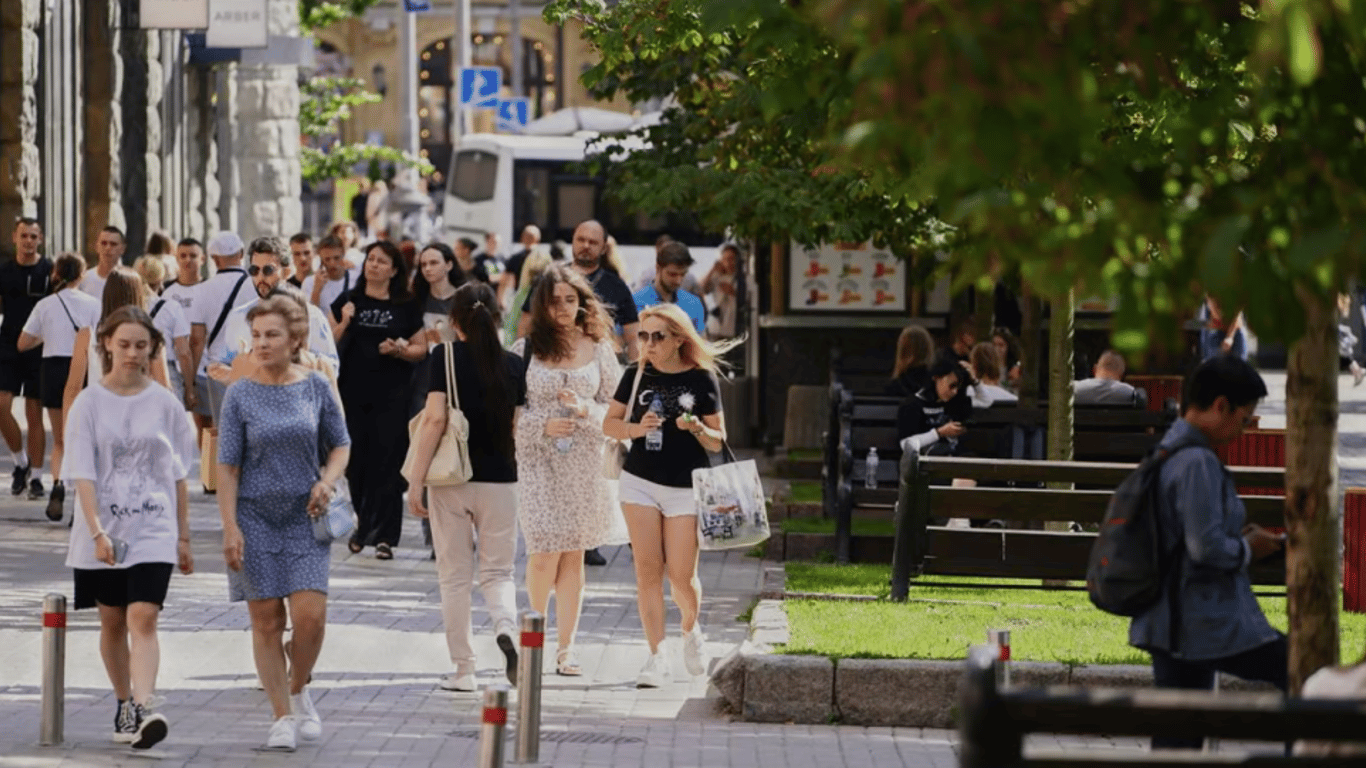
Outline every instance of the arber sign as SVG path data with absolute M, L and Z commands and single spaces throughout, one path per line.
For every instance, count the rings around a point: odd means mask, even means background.
M 209 0 L 209 18 L 206 43 L 208 48 L 263 48 L 268 46 L 267 0 Z

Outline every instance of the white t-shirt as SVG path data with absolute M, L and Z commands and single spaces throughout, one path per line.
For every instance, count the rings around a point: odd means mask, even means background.
M 102 299 L 103 291 L 108 278 L 98 276 L 96 269 L 87 269 L 77 288 L 98 300 Z
M 199 284 L 185 285 L 172 281 L 164 286 L 161 296 L 176 301 L 180 306 L 187 320 L 192 316 L 192 310 Z
M 97 381 L 78 395 L 67 417 L 65 431 L 68 446 L 64 460 L 64 480 L 93 480 L 99 521 L 108 534 L 130 544 L 126 562 L 113 567 L 123 568 L 140 563 L 177 563 L 178 524 L 176 513 L 176 482 L 187 478 L 194 458 L 194 439 L 182 405 L 168 390 L 152 382 L 136 395 L 118 396 Z M 111 567 L 95 559 L 95 547 L 86 519 L 78 505 L 71 533 L 66 565 L 82 569 L 107 569 Z
M 325 309 L 330 307 L 342 294 L 355 286 L 360 276 L 360 267 L 346 271 L 342 279 L 334 280 L 328 280 L 321 289 L 318 306 Z M 301 285 L 301 289 L 305 297 L 311 301 L 316 278 L 320 275 L 326 276 L 324 271 L 305 278 Z
M 209 361 L 230 365 L 235 355 L 251 351 L 251 334 L 247 319 L 250 308 L 260 301 L 258 297 L 250 303 L 238 307 L 231 312 L 225 322 L 222 334 L 225 341 L 220 356 Z M 309 324 L 308 347 L 310 352 L 327 360 L 333 367 L 333 372 L 339 372 L 339 355 L 329 324 L 321 309 L 315 306 L 309 305 L 308 310 Z
M 22 330 L 26 333 L 42 340 L 42 357 L 72 357 L 76 335 L 80 328 L 92 326 L 98 322 L 101 309 L 101 302 L 80 290 L 63 289 L 57 293 L 43 298 L 36 304 Z
M 1302 687 L 1301 699 L 1341 699 L 1366 700 L 1366 663 L 1345 667 L 1323 667 L 1308 678 Z M 1310 741 L 1300 741 L 1295 744 L 1294 755 L 1327 756 L 1366 756 L 1366 744 Z
M 177 338 L 188 337 L 190 332 L 190 324 L 181 306 L 177 301 L 163 296 L 152 300 L 148 308 L 149 313 L 156 328 L 161 331 L 166 340 L 164 346 L 167 365 L 177 363 L 173 340 Z
M 212 277 L 196 286 L 194 301 L 187 318 L 191 324 L 203 325 L 207 345 L 196 375 L 206 374 L 208 360 L 219 359 L 224 354 L 226 321 L 216 338 L 210 343 L 208 338 L 239 281 L 244 281 L 233 302 L 234 308 L 257 301 L 257 294 L 245 272 L 239 267 L 228 267 L 220 270 Z
M 990 408 L 994 403 L 1013 404 L 1018 402 L 1018 396 L 998 385 L 984 384 L 979 384 L 969 387 L 969 394 L 974 408 Z

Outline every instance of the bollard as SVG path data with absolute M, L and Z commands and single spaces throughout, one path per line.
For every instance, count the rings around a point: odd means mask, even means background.
M 42 689 L 40 735 L 40 745 L 45 746 L 61 745 L 64 739 L 64 690 L 65 636 L 67 617 L 65 596 L 53 593 L 46 596 L 44 600 L 42 631 Z
M 988 630 L 987 635 L 988 643 L 998 648 L 999 669 L 998 686 L 1003 689 L 1010 687 L 1010 630 Z
M 518 660 L 517 725 L 515 761 L 522 764 L 536 763 L 539 759 L 539 750 L 544 634 L 545 618 L 539 612 L 527 611 L 521 618 L 520 656 Z
M 508 686 L 500 684 L 486 687 L 483 694 L 482 719 L 482 726 L 480 739 L 478 768 L 501 768 L 504 764 L 504 734 L 507 721 L 507 708 Z

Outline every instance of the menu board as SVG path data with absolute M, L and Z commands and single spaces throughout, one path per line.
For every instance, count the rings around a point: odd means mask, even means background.
M 789 260 L 789 310 L 794 311 L 833 312 L 904 312 L 907 308 L 907 266 L 888 250 L 875 248 L 869 243 L 858 244 L 846 243 L 809 247 L 792 242 Z

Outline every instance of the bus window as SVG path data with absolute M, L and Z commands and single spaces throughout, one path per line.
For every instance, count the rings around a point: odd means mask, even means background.
M 556 230 L 572 230 L 581 222 L 596 218 L 596 208 L 597 186 L 590 182 L 561 182 L 556 186 L 557 202 L 557 215 Z
M 495 194 L 498 160 L 496 155 L 478 150 L 466 150 L 458 153 L 455 158 L 450 180 L 450 194 L 466 202 L 483 202 L 493 199 Z
M 550 191 L 551 168 L 546 165 L 515 162 L 513 185 L 514 192 L 513 207 L 513 228 L 514 236 L 518 236 L 527 225 L 535 225 L 543 229 L 547 226 L 550 216 Z

